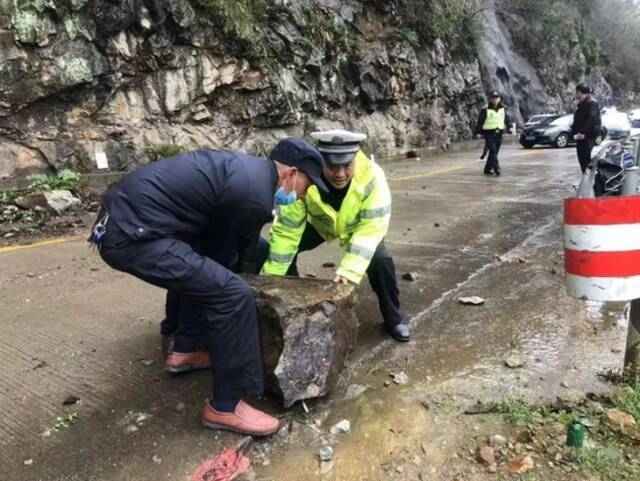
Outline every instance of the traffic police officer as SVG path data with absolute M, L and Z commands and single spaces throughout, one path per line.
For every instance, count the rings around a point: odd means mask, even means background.
M 201 150 L 183 154 L 137 169 L 104 194 L 101 210 L 89 240 L 98 245 L 102 259 L 113 268 L 126 272 L 154 285 L 172 290 L 200 307 L 205 315 L 214 377 L 213 400 L 205 402 L 202 422 L 205 427 L 231 430 L 252 435 L 267 435 L 279 430 L 278 420 L 246 404 L 240 397 L 262 394 L 263 376 L 255 303 L 249 286 L 228 268 L 241 257 L 254 254 L 261 227 L 271 219 L 274 203 L 288 204 L 303 197 L 312 182 L 321 190 L 327 190 L 321 178 L 323 158 L 314 147 L 300 139 L 284 139 L 270 154 L 269 160 L 229 151 Z M 200 247 L 208 243 L 207 256 L 202 254 Z
M 318 143 L 318 149 L 324 157 L 323 180 L 329 189 L 325 193 L 312 186 L 307 193 L 306 197 L 291 205 L 281 207 L 278 215 L 272 226 L 268 250 L 264 243 L 262 257 L 266 259 L 262 273 L 273 275 L 298 275 L 296 254 L 316 248 L 323 243 L 338 239 L 344 254 L 335 276 L 334 282 L 359 284 L 365 272 L 377 296 L 385 327 L 396 340 L 409 341 L 410 330 L 400 306 L 395 269 L 392 257 L 387 253 L 383 240 L 388 230 L 391 213 L 391 196 L 383 170 L 368 158 L 360 149 L 360 143 L 367 135 L 341 130 L 332 130 L 310 134 Z
M 485 141 L 485 147 L 489 153 L 484 169 L 484 175 L 490 175 L 494 172 L 496 176 L 502 175 L 498 159 L 498 155 L 501 145 L 503 134 L 509 121 L 506 109 L 502 104 L 500 95 L 496 90 L 490 94 L 488 105 L 481 110 L 476 126 L 475 132 L 478 138 L 484 137 Z

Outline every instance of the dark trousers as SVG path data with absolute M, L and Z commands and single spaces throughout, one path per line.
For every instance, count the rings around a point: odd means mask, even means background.
M 386 326 L 392 327 L 405 321 L 405 316 L 400 307 L 399 294 L 393 258 L 387 253 L 384 242 L 380 242 L 375 252 L 367 271 L 367 275 L 372 288 L 378 298 L 379 307 Z M 313 226 L 308 223 L 299 244 L 298 253 L 314 249 L 325 242 Z M 268 257 L 269 249 L 268 242 L 262 238 L 258 250 L 258 257 L 259 265 L 262 266 Z M 297 265 L 297 254 L 289 267 L 287 275 L 294 276 L 299 276 Z
M 492 132 L 488 131 L 484 132 L 485 146 L 488 152 L 487 160 L 485 164 L 484 171 L 486 173 L 493 171 L 497 173 L 500 170 L 498 156 L 502 140 L 502 132 Z
M 592 150 L 595 144 L 594 138 L 593 140 L 588 138 L 583 140 L 578 140 L 576 143 L 576 147 L 578 159 L 582 173 L 584 173 L 590 164 L 591 160 L 591 156 Z
M 255 301 L 249 287 L 240 277 L 211 259 L 196 252 L 192 246 L 180 240 L 165 238 L 135 243 L 110 220 L 106 232 L 100 244 L 100 255 L 106 263 L 115 269 L 126 272 L 154 285 L 171 290 L 170 302 L 179 302 L 167 307 L 179 313 L 185 304 L 195 307 L 201 315 L 209 349 L 212 354 L 213 395 L 216 400 L 229 400 L 244 396 L 260 395 L 263 389 L 263 375 Z M 191 322 L 184 322 L 186 326 L 199 336 L 201 327 L 194 327 Z

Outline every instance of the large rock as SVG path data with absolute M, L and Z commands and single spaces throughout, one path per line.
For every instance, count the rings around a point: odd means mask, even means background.
M 324 396 L 332 390 L 349 354 L 353 349 L 358 327 L 358 321 L 354 309 L 355 295 L 353 286 L 339 285 L 329 281 L 262 276 L 251 276 L 248 281 L 255 294 L 261 330 L 262 351 L 265 368 L 267 390 L 282 396 L 284 406 L 288 407 L 297 401 Z
M 15 199 L 15 204 L 26 209 L 34 209 L 37 207 L 41 207 L 59 214 L 61 214 L 70 208 L 82 202 L 77 198 L 68 190 L 53 190 L 51 191 L 35 192 Z

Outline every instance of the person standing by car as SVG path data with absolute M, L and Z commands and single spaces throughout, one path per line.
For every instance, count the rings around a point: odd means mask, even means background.
M 503 134 L 509 121 L 506 109 L 501 102 L 501 97 L 499 93 L 495 91 L 489 95 L 489 102 L 487 106 L 481 110 L 476 126 L 475 133 L 478 138 L 485 137 L 485 146 L 489 154 L 484 169 L 484 175 L 490 175 L 493 173 L 497 176 L 501 175 L 501 170 L 499 164 L 498 156 L 502 140 Z
M 602 124 L 599 105 L 596 100 L 592 98 L 590 88 L 584 84 L 579 84 L 576 88 L 576 97 L 578 104 L 571 129 L 571 133 L 576 141 L 577 154 L 582 173 L 586 172 L 591 160 L 591 153 L 596 141 L 602 130 Z

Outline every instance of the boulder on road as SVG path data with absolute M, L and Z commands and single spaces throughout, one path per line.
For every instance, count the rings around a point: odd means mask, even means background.
M 27 209 L 34 209 L 40 207 L 56 213 L 61 214 L 70 208 L 80 203 L 79 199 L 73 196 L 71 192 L 67 190 L 52 190 L 48 191 L 36 192 L 19 197 L 15 199 L 14 203 L 20 207 Z
M 246 279 L 254 292 L 261 332 L 261 343 L 265 373 L 266 389 L 282 397 L 284 406 L 288 407 L 297 401 L 323 396 L 329 393 L 335 385 L 339 374 L 355 343 L 358 327 L 358 322 L 355 311 L 355 294 L 353 286 L 338 284 L 325 280 L 262 276 L 247 276 Z

